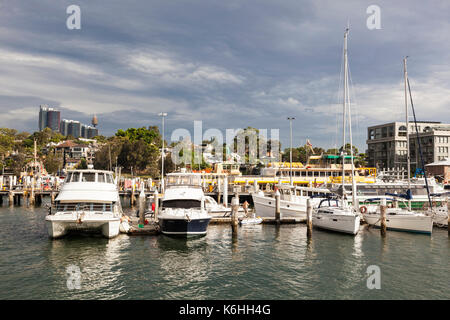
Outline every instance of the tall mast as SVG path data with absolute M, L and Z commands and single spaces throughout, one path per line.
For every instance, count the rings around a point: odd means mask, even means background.
M 342 166 L 342 196 L 343 198 L 342 203 L 342 207 L 346 206 L 345 205 L 344 197 L 345 193 L 345 147 L 346 117 L 347 94 L 347 43 L 348 31 L 348 27 L 345 31 L 344 38 L 344 82 L 343 105 L 343 133 Z
M 409 191 L 411 189 L 410 174 L 410 155 L 409 134 L 409 124 L 407 94 L 407 81 L 408 77 L 407 70 L 407 58 L 406 56 L 403 60 L 404 66 L 404 79 L 405 101 L 406 133 L 406 142 L 407 150 L 406 154 L 407 162 L 407 175 L 408 187 Z M 411 210 L 411 201 L 412 200 L 408 199 L 408 209 Z
M 353 208 L 358 208 L 359 204 L 356 199 L 356 182 L 354 176 L 354 155 L 353 151 L 352 132 L 351 110 L 350 97 L 348 82 L 348 56 L 347 58 L 347 77 L 346 81 L 347 83 L 346 87 L 347 91 L 347 99 L 348 113 L 349 135 L 350 148 L 351 166 L 351 170 L 352 192 L 352 204 Z

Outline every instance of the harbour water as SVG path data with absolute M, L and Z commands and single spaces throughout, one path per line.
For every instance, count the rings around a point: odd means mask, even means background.
M 97 236 L 72 236 L 58 240 L 50 240 L 47 235 L 44 218 L 47 211 L 43 208 L 12 207 L 2 206 L 0 212 L 0 299 L 450 299 L 450 279 L 449 275 L 450 243 L 446 229 L 434 229 L 432 236 L 397 232 L 389 232 L 386 238 L 382 240 L 378 229 L 364 229 L 356 237 L 314 230 L 311 240 L 306 239 L 306 225 L 264 225 L 240 227 L 238 236 L 233 241 L 230 227 L 226 225 L 210 225 L 206 237 L 190 240 L 175 239 L 164 236 L 134 236 L 122 235 L 110 240 Z M 372 265 L 379 266 L 381 274 L 381 289 L 367 289 L 367 268 Z M 71 275 L 66 272 L 71 265 L 80 268 L 79 289 L 68 286 Z

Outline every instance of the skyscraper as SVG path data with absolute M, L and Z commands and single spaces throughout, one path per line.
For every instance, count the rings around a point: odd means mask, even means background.
M 60 111 L 55 110 L 51 108 L 49 108 L 49 109 L 47 112 L 47 127 L 51 128 L 53 130 L 51 131 L 59 132 L 60 130 Z
M 45 128 L 48 127 L 52 129 L 54 131 L 59 132 L 60 130 L 60 111 L 57 110 L 53 108 L 50 108 L 46 105 L 40 105 L 39 118 L 39 131 L 41 131 Z
M 39 131 L 42 131 L 47 125 L 47 116 L 48 106 L 46 105 L 40 105 L 39 118 L 39 124 L 38 122 Z
M 68 124 L 68 130 L 67 135 L 71 135 L 76 138 L 79 138 L 81 134 L 81 123 L 78 121 L 73 121 L 71 120 Z

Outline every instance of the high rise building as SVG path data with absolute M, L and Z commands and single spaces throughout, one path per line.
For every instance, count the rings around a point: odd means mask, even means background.
M 68 125 L 71 120 L 63 119 L 60 124 L 60 132 L 62 135 L 67 136 L 68 129 Z
M 47 127 L 51 128 L 54 131 L 59 132 L 60 130 L 60 111 L 57 110 L 53 108 L 50 108 L 46 105 L 42 105 L 40 106 L 39 117 L 39 131 L 41 131 Z
M 59 132 L 60 130 L 60 111 L 59 111 L 49 108 L 48 112 L 47 113 L 47 127 L 48 127 L 53 130 L 51 131 Z
M 81 124 L 79 121 L 75 121 L 71 120 L 70 121 L 68 124 L 68 126 L 67 135 L 71 135 L 76 138 L 79 138 L 81 134 Z
M 40 105 L 39 117 L 39 121 L 38 128 L 39 126 L 39 131 L 42 131 L 47 125 L 47 116 L 48 106 L 46 105 Z
M 90 139 L 95 138 L 93 137 L 98 136 L 98 129 L 94 127 L 88 127 L 87 134 L 87 138 Z

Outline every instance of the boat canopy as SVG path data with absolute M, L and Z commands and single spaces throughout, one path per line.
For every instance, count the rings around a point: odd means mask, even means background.
M 75 190 L 68 192 L 61 192 L 55 200 L 61 202 L 82 202 L 103 203 L 107 203 L 114 202 L 118 200 L 118 196 L 117 192 L 104 190 Z

